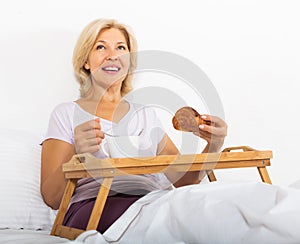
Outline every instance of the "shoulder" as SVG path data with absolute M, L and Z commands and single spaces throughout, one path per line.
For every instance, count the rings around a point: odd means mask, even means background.
M 60 115 L 64 114 L 67 115 L 74 114 L 74 112 L 76 104 L 75 102 L 62 102 L 64 103 L 57 104 L 54 108 L 52 112 L 52 114 L 62 114 Z
M 73 102 L 65 102 L 58 104 L 55 106 L 53 111 L 63 111 L 74 110 L 74 109 L 76 105 L 76 103 L 72 101 Z
M 54 108 L 51 114 L 51 117 L 56 119 L 57 120 L 69 120 L 74 117 L 74 112 L 76 104 L 75 102 L 62 102 L 64 103 L 57 104 Z
M 45 140 L 51 138 L 57 139 L 68 142 L 68 143 L 73 144 L 73 121 L 75 104 L 72 102 L 65 102 L 59 104 L 55 106 L 52 112 L 49 120 L 48 129 L 45 138 L 44 137 Z

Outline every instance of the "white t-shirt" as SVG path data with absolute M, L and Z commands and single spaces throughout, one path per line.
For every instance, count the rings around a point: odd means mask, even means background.
M 134 104 L 129 102 L 130 108 L 127 114 L 117 123 L 101 118 L 100 119 L 101 130 L 110 134 L 123 135 L 137 135 L 143 129 L 140 140 L 141 141 L 139 153 L 141 157 L 148 156 L 155 156 L 157 152 L 157 148 L 165 133 L 162 125 L 153 107 Z M 78 125 L 98 117 L 84 110 L 75 102 L 68 102 L 57 105 L 50 116 L 48 129 L 44 140 L 52 138 L 61 140 L 74 145 L 74 129 Z M 149 191 L 165 189 L 171 189 L 172 185 L 163 173 L 157 174 L 119 176 L 114 178 L 111 189 L 111 195 L 115 192 L 129 193 L 140 190 Z M 79 179 L 72 202 L 75 202 L 95 197 L 97 196 L 102 179 L 100 178 Z M 106 156 L 101 149 L 93 155 L 98 158 L 105 158 Z

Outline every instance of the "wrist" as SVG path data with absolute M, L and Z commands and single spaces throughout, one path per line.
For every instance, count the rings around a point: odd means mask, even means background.
M 212 143 L 207 143 L 206 147 L 207 151 L 207 152 L 211 152 L 211 153 L 215 152 L 219 152 L 221 149 L 223 145 L 224 141 L 222 141 L 224 140 Z

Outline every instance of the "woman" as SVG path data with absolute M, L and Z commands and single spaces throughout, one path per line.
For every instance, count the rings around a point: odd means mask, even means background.
M 167 134 L 163 131 L 159 119 L 152 108 L 139 106 L 124 99 L 124 95 L 131 91 L 131 84 L 132 76 L 137 60 L 136 56 L 137 46 L 136 41 L 130 29 L 114 20 L 99 19 L 92 22 L 83 30 L 74 49 L 73 62 L 75 73 L 80 84 L 80 99 L 74 102 L 64 103 L 57 106 L 51 114 L 48 130 L 42 145 L 41 192 L 46 203 L 54 209 L 58 208 L 66 185 L 66 181 L 62 172 L 62 164 L 70 160 L 73 155 L 79 153 L 91 153 L 100 158 L 106 157 L 100 148 L 105 136 L 104 132 L 109 133 L 124 131 L 129 135 L 136 135 L 143 129 L 141 137 L 142 144 L 140 156 L 148 156 L 178 154 L 178 150 Z M 181 175 L 175 172 L 170 172 L 163 174 L 149 175 L 115 178 L 99 224 L 98 230 L 102 233 L 134 202 L 149 192 L 153 190 L 170 188 L 171 183 L 176 187 L 199 183 L 203 176 L 196 172 L 191 172 Z M 64 224 L 81 229 L 85 229 L 102 179 L 80 179 L 78 183 L 76 190 L 66 216 Z M 200 131 L 197 135 L 207 141 L 207 145 L 202 152 L 218 151 L 223 144 L 227 131 L 227 124 L 218 117 L 206 115 L 202 119 L 212 122 L 210 126 L 206 125 L 200 127 Z

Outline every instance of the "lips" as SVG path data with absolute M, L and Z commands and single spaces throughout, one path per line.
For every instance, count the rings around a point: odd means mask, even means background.
M 109 66 L 102 67 L 102 70 L 106 72 L 113 73 L 114 73 L 118 72 L 121 68 L 115 65 L 107 65 Z

